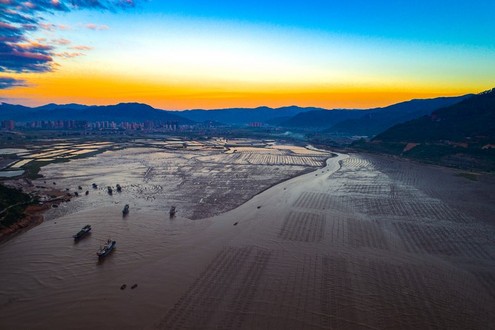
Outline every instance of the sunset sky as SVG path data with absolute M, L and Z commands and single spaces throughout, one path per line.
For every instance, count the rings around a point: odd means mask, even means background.
M 0 102 L 30 105 L 52 103 L 112 104 L 122 102 L 143 102 L 162 109 L 178 109 L 300 105 L 330 108 L 364 108 L 385 105 L 414 98 L 456 95 L 483 91 L 495 86 L 495 0 L 475 1 L 379 1 L 240 1 L 194 0 L 141 1 L 123 0 L 105 1 L 91 0 L 59 1 L 51 0 L 29 1 L 0 0 Z

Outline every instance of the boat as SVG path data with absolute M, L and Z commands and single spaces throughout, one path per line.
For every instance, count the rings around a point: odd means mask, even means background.
M 76 240 L 80 239 L 87 235 L 91 230 L 91 226 L 89 225 L 87 225 L 83 227 L 77 234 L 73 235 L 73 238 Z
M 98 187 L 96 183 L 92 183 L 92 185 L 93 189 L 97 189 Z
M 113 193 L 113 189 L 109 186 L 108 185 L 107 190 L 108 194 L 112 195 Z
M 126 204 L 122 212 L 124 216 L 128 214 L 129 212 L 129 206 L 130 205 Z
M 121 188 L 120 184 L 117 184 L 116 187 L 117 192 L 121 192 L 122 190 L 122 186 Z
M 174 206 L 172 206 L 169 212 L 170 216 L 170 217 L 174 217 L 176 213 L 176 207 Z
M 96 254 L 100 258 L 107 256 L 114 248 L 116 244 L 116 241 L 112 241 L 111 239 L 108 239 L 104 246 L 99 249 Z

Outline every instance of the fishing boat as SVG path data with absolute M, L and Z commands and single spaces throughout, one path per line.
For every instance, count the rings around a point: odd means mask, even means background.
M 83 227 L 77 234 L 73 235 L 74 240 L 78 240 L 82 238 L 88 234 L 91 230 L 91 226 L 89 225 L 87 225 Z
M 116 241 L 112 241 L 111 239 L 108 239 L 104 246 L 99 249 L 96 254 L 100 258 L 107 256 L 114 248 L 116 244 Z
M 176 207 L 174 206 L 172 206 L 169 212 L 170 216 L 170 217 L 174 217 L 176 213 Z

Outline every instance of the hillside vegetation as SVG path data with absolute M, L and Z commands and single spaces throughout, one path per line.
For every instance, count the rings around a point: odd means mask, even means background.
M 473 168 L 493 171 L 495 167 L 495 88 L 466 99 L 457 104 L 434 111 L 429 115 L 397 125 L 378 135 L 369 142 L 360 141 L 354 144 L 355 147 L 372 151 L 389 153 L 426 161 L 447 165 L 465 168 Z

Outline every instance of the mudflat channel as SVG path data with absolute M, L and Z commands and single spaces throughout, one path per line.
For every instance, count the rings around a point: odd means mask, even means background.
M 0 245 L 0 328 L 65 328 L 174 329 L 178 328 L 315 329 L 488 329 L 495 323 L 495 181 L 492 176 L 481 175 L 476 182 L 456 175 L 457 171 L 375 156 L 342 154 L 326 160 L 326 166 L 275 185 L 230 211 L 201 220 L 191 220 L 181 216 L 169 219 L 162 199 L 145 198 L 123 219 L 121 210 L 125 201 L 121 194 L 113 204 L 103 203 L 104 191 L 90 193 L 99 198 L 63 213 L 55 214 L 41 225 Z M 104 260 L 98 261 L 95 255 L 98 244 L 109 236 L 117 241 L 117 248 Z M 76 244 L 69 237 L 87 223 L 93 225 L 93 234 Z M 55 168 L 47 168 L 47 177 L 59 175 L 59 181 L 72 180 L 77 172 L 69 163 L 66 175 Z M 132 187 L 132 183 L 120 182 L 135 196 L 155 196 Z M 96 175 L 86 173 L 80 177 L 90 182 Z M 108 175 L 108 184 L 123 176 Z M 172 202 L 184 201 L 183 209 L 191 202 L 185 197 Z M 194 218 L 197 211 L 189 211 L 189 218 Z

